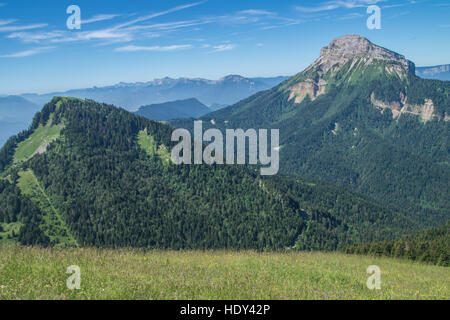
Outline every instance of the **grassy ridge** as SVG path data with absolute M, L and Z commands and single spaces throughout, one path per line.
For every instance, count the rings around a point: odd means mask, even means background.
M 97 249 L 57 249 L 27 248 L 12 244 L 4 244 L 0 249 L 0 299 L 450 299 L 450 285 L 448 268 L 427 265 L 386 258 L 375 258 L 359 256 L 350 256 L 338 253 L 269 253 L 214 251 L 192 251 L 186 252 L 164 251 L 144 251 L 128 249 L 115 250 Z M 369 265 L 378 265 L 381 269 L 382 288 L 376 292 L 366 288 L 367 275 L 366 270 Z M 81 290 L 71 291 L 66 288 L 66 268 L 77 264 L 81 269 Z
M 54 141 L 60 137 L 61 130 L 65 127 L 63 124 L 56 125 L 52 125 L 52 121 L 51 118 L 46 126 L 39 126 L 28 139 L 18 144 L 17 148 L 14 155 L 14 162 L 15 164 L 27 161 L 37 153 L 42 152 Z
M 154 139 L 153 136 L 149 135 L 147 129 L 146 129 L 139 131 L 138 138 L 138 143 L 143 150 L 149 155 L 152 156 L 156 155 L 160 157 L 161 160 L 162 158 L 163 163 L 167 164 L 170 163 L 171 157 L 170 153 L 165 145 L 162 145 L 158 147 L 158 145 Z

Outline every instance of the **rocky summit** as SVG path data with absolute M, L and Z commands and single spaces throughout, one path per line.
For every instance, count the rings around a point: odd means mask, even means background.
M 344 64 L 350 60 L 356 58 L 364 58 L 368 64 L 375 60 L 382 60 L 391 62 L 399 66 L 409 73 L 415 73 L 415 64 L 408 60 L 404 56 L 374 44 L 364 37 L 357 35 L 344 35 L 333 40 L 328 46 L 323 48 L 319 58 L 312 66 L 321 66 L 324 73 L 328 72 L 331 68 L 337 64 Z

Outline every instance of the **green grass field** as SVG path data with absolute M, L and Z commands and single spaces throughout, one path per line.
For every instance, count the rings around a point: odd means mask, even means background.
M 158 147 L 153 137 L 147 133 L 147 129 L 140 131 L 138 135 L 138 143 L 143 150 L 149 155 L 156 155 L 160 157 L 164 164 L 168 164 L 171 160 L 171 156 L 166 146 L 162 145 Z
M 450 299 L 450 269 L 393 259 L 343 255 L 339 253 L 260 253 L 250 252 L 200 251 L 177 252 L 171 251 L 145 251 L 133 249 L 50 249 L 21 247 L 11 242 L 0 246 L 0 299 L 221 299 L 407 299 Z M 381 290 L 370 291 L 365 285 L 369 275 L 365 272 L 369 265 L 378 265 L 381 270 Z M 70 265 L 78 265 L 81 270 L 81 290 L 70 291 L 65 283 L 70 275 L 65 272 Z
M 65 127 L 61 124 L 56 126 L 52 124 L 52 119 L 49 119 L 47 125 L 38 127 L 28 139 L 18 144 L 16 151 L 14 155 L 14 164 L 22 163 L 32 158 L 35 154 L 44 152 L 49 145 L 54 141 L 60 137 L 61 130 Z

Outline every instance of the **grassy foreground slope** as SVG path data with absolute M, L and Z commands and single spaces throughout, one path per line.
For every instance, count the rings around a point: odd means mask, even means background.
M 220 251 L 148 251 L 125 249 L 116 250 L 98 249 L 50 249 L 22 247 L 8 242 L 0 248 L 0 299 L 222 299 L 450 299 L 450 282 L 448 268 L 428 265 L 387 258 L 377 258 L 318 252 L 267 253 Z M 378 265 L 381 270 L 381 290 L 371 291 L 366 286 L 368 275 L 365 270 L 371 265 Z M 66 282 L 69 276 L 65 270 L 72 265 L 78 265 L 81 270 L 81 289 L 73 291 L 67 289 Z

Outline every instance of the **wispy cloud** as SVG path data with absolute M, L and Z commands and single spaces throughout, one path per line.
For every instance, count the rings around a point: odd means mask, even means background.
M 0 32 L 9 32 L 7 38 L 16 39 L 24 43 L 35 43 L 45 46 L 74 42 L 92 42 L 98 46 L 104 46 L 122 44 L 122 46 L 113 50 L 119 52 L 154 51 L 169 51 L 187 49 L 193 45 L 183 45 L 163 46 L 156 44 L 151 44 L 138 45 L 133 41 L 138 41 L 142 44 L 143 41 L 162 37 L 166 35 L 184 31 L 201 31 L 203 26 L 213 24 L 228 26 L 251 24 L 257 30 L 265 30 L 290 26 L 304 22 L 303 20 L 280 16 L 278 13 L 262 9 L 252 8 L 221 15 L 204 16 L 174 21 L 154 23 L 153 19 L 199 6 L 207 1 L 197 1 L 173 7 L 169 9 L 142 15 L 130 14 L 98 14 L 82 21 L 83 26 L 82 30 L 72 31 L 65 29 L 53 29 L 48 28 L 37 30 L 47 26 L 47 24 L 15 25 L 15 19 L 0 20 Z M 213 52 L 219 52 L 233 50 L 237 45 L 226 43 L 219 45 L 209 45 L 209 49 Z M 101 28 L 93 28 L 88 25 L 96 22 L 114 20 L 116 19 L 120 21 L 110 22 L 108 26 Z M 182 42 L 191 42 L 185 38 Z M 131 44 L 125 47 L 126 43 Z
M 388 0 L 337 0 L 324 2 L 321 5 L 312 7 L 298 6 L 294 7 L 298 11 L 308 13 L 312 13 L 325 11 L 329 11 L 342 8 L 350 9 L 362 7 L 379 3 L 387 1 Z
M 360 13 L 352 12 L 354 13 L 352 13 L 339 17 L 338 20 L 348 20 L 353 19 L 360 18 L 364 17 L 364 15 Z
M 163 11 L 145 16 L 137 18 L 133 20 L 120 24 L 112 28 L 114 29 L 118 29 L 132 25 L 134 25 L 140 22 L 148 21 L 148 20 L 165 15 L 179 11 L 193 7 L 203 4 L 206 1 L 200 1 L 202 2 L 197 2 L 179 6 Z
M 243 10 L 238 12 L 238 14 L 245 15 L 257 15 L 268 16 L 272 16 L 277 15 L 276 13 L 265 10 L 257 9 L 250 9 L 246 10 Z
M 398 3 L 393 4 L 385 5 L 382 6 L 383 9 L 393 8 L 406 6 L 420 3 L 426 1 L 426 0 L 421 1 L 413 0 L 409 0 L 409 1 Z
M 31 32 L 15 32 L 8 35 L 7 38 L 12 39 L 19 39 L 24 42 L 26 43 L 30 43 L 34 42 L 36 43 L 45 40 L 49 40 L 59 38 L 63 36 L 65 32 L 59 31 L 52 31 L 50 32 L 33 33 Z
M 47 26 L 47 24 L 43 23 L 41 24 L 26 25 L 20 26 L 8 26 L 10 25 L 0 27 L 0 32 L 14 32 L 19 31 L 36 29 L 43 28 Z
M 10 19 L 4 20 L 0 19 L 0 26 L 2 26 L 10 24 L 16 21 L 16 19 Z
M 95 15 L 95 16 L 89 19 L 84 20 L 83 19 L 81 23 L 84 24 L 88 24 L 103 21 L 111 20 L 115 18 L 121 16 L 117 14 L 98 14 L 100 15 Z
M 212 21 L 205 19 L 207 20 L 189 20 L 172 22 L 166 23 L 150 24 L 134 26 L 123 29 L 123 30 L 130 31 L 147 30 L 151 29 L 158 30 L 169 30 L 185 28 L 189 27 L 202 25 L 212 23 Z
M 236 45 L 232 44 L 224 44 L 220 45 L 214 46 L 213 47 L 214 50 L 209 53 L 212 53 L 228 51 L 232 50 L 236 48 Z
M 197 6 L 205 2 L 196 2 L 171 8 L 167 10 L 140 17 L 102 29 L 84 31 L 72 32 L 65 30 L 59 30 L 40 32 L 36 31 L 30 32 L 19 32 L 46 26 L 45 24 L 26 26 L 10 26 L 0 27 L 0 32 L 13 32 L 7 37 L 18 39 L 24 42 L 36 42 L 47 41 L 47 43 L 60 43 L 95 40 L 102 41 L 107 44 L 122 42 L 129 42 L 136 39 L 154 38 L 160 36 L 156 31 L 169 32 L 173 30 L 189 27 L 210 22 L 206 21 L 182 21 L 169 23 L 153 24 L 143 24 L 151 19 Z M 89 19 L 82 21 L 82 24 L 88 24 L 101 21 L 111 20 L 120 16 L 115 14 L 99 14 Z M 154 31 L 156 32 L 148 32 L 148 30 Z
M 296 25 L 306 22 L 305 20 L 299 19 L 294 19 L 296 20 L 287 21 L 280 24 L 274 25 L 270 25 L 261 27 L 260 30 L 268 30 L 280 28 L 289 26 Z
M 5 55 L 0 55 L 0 58 L 16 58 L 27 57 L 39 54 L 50 50 L 54 48 L 55 47 L 41 47 L 39 48 L 35 48 L 27 50 L 14 53 Z
M 184 50 L 189 49 L 194 47 L 190 44 L 186 44 L 188 45 L 182 45 L 160 46 L 137 46 L 133 45 L 121 47 L 114 50 L 117 52 L 130 52 L 149 51 L 164 52 L 180 50 Z

